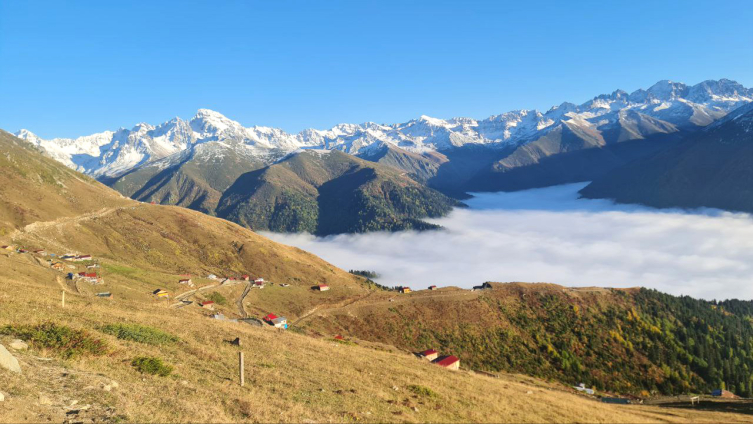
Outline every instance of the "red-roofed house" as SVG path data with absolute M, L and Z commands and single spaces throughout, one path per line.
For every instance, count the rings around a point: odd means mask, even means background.
M 432 290 L 437 290 L 437 286 L 436 285 L 432 285 L 427 289 Z
M 326 291 L 330 290 L 330 287 L 326 284 L 321 284 L 317 286 L 317 287 L 319 291 Z
M 430 361 L 437 359 L 438 355 L 439 352 L 433 349 L 429 349 L 420 353 L 421 356 L 426 359 Z
M 204 301 L 199 303 L 199 305 L 203 308 L 211 310 L 215 309 L 214 308 L 214 301 Z
M 432 362 L 445 368 L 453 370 L 459 370 L 460 360 L 456 356 L 451 355 L 445 356 Z
M 271 313 L 269 314 L 263 318 L 263 320 L 268 322 L 272 322 L 273 320 L 278 318 L 277 316 Z
M 334 338 L 336 340 L 344 340 L 344 337 L 343 336 L 338 334 L 339 335 L 335 335 Z
M 245 274 L 241 276 L 241 279 L 246 281 L 250 281 L 250 276 L 247 274 Z

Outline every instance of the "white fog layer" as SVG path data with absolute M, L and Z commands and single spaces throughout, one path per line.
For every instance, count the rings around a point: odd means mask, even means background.
M 643 286 L 678 295 L 682 294 L 708 299 L 753 298 L 753 217 L 747 214 L 708 210 L 698 211 L 660 210 L 637 206 L 616 205 L 608 201 L 579 199 L 577 191 L 586 184 L 582 183 L 510 193 L 482 193 L 467 202 L 469 209 L 456 209 L 447 217 L 430 221 L 445 227 L 440 231 L 357 234 L 319 238 L 304 234 L 263 233 L 274 240 L 307 250 L 344 269 L 372 270 L 380 274 L 379 283 L 387 285 L 404 285 L 420 290 L 432 284 L 468 288 L 486 281 L 509 282 L 548 282 L 571 286 L 628 287 Z

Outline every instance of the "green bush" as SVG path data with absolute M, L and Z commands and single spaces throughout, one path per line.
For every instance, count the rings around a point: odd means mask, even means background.
M 48 349 L 67 359 L 88 355 L 100 356 L 108 352 L 107 342 L 94 337 L 88 332 L 84 330 L 79 330 L 49 322 L 41 324 L 35 325 L 26 325 L 6 326 L 0 329 L 0 334 L 10 335 L 25 340 L 34 348 Z
M 431 389 L 427 387 L 418 385 L 410 385 L 406 388 L 410 391 L 417 395 L 428 397 L 436 397 L 438 396 L 436 392 L 435 392 Z
M 105 333 L 112 335 L 122 340 L 128 340 L 153 345 L 163 345 L 177 342 L 179 339 L 178 337 L 158 329 L 137 324 L 110 324 L 103 326 L 100 330 Z
M 142 373 L 161 376 L 164 377 L 170 375 L 173 370 L 172 366 L 164 363 L 161 359 L 154 357 L 149 357 L 141 356 L 134 359 L 131 364 L 137 370 Z
M 221 293 L 217 292 L 213 292 L 208 295 L 205 297 L 209 300 L 219 305 L 225 305 L 227 304 L 227 300 Z

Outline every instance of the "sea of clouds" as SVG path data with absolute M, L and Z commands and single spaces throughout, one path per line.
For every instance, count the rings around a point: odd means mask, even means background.
M 447 217 L 430 221 L 445 227 L 437 231 L 340 235 L 320 238 L 305 234 L 264 233 L 276 241 L 307 250 L 344 269 L 372 270 L 380 274 L 379 282 L 386 285 L 406 285 L 416 290 L 432 284 L 468 288 L 486 281 L 509 282 L 548 282 L 571 286 L 628 287 L 643 286 L 678 295 L 687 295 L 707 299 L 753 299 L 753 217 L 749 214 L 725 212 L 717 210 L 660 210 L 631 205 L 619 205 L 603 200 L 578 199 L 578 192 L 585 184 L 581 183 L 509 193 L 480 193 L 467 202 L 469 209 L 456 209 Z

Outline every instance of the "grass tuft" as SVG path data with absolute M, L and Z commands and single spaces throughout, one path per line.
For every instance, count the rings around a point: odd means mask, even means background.
M 0 329 L 0 334 L 11 335 L 26 341 L 34 348 L 48 349 L 67 359 L 88 355 L 99 356 L 108 353 L 108 346 L 106 342 L 93 336 L 85 330 L 79 330 L 49 322 L 36 325 L 8 325 Z
M 151 345 L 162 345 L 174 343 L 178 341 L 178 337 L 158 329 L 152 327 L 136 324 L 110 324 L 99 328 L 103 332 L 112 335 L 122 340 L 128 340 Z
M 173 370 L 172 366 L 163 362 L 160 358 L 141 356 L 133 359 L 131 365 L 140 372 L 145 374 L 156 375 L 164 377 L 170 375 Z
M 434 398 L 439 395 L 431 389 L 427 387 L 419 385 L 408 385 L 407 389 L 417 395 Z

